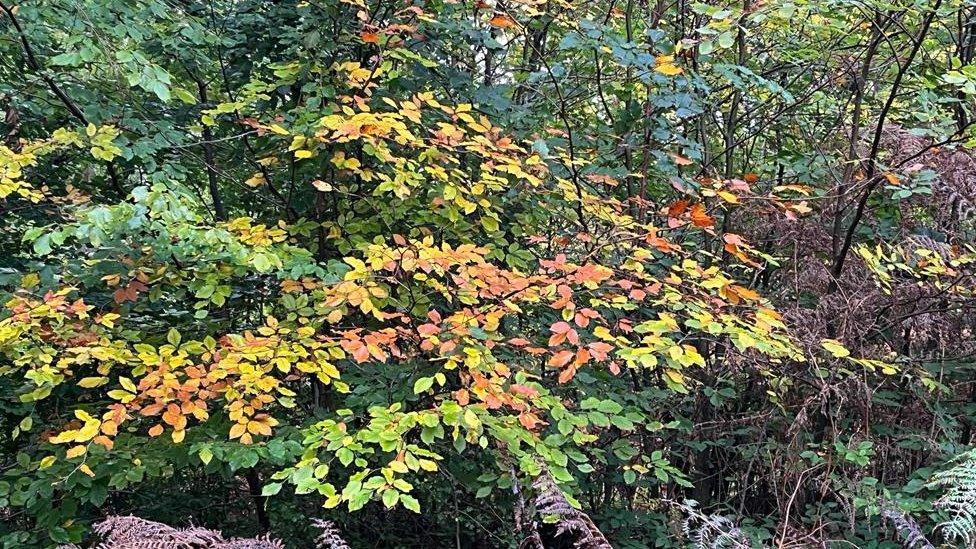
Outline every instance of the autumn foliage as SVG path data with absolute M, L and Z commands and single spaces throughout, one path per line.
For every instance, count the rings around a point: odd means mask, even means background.
M 966 172 L 976 174 L 970 143 L 972 79 L 959 35 L 932 22 L 973 17 L 972 8 L 939 2 L 852 10 L 818 1 L 656 6 L 605 2 L 202 1 L 0 2 L 0 65 L 0 213 L 0 297 L 0 512 L 4 547 L 86 543 L 97 518 L 130 513 L 174 525 L 200 524 L 246 538 L 272 530 L 288 544 L 310 547 L 318 515 L 340 523 L 354 546 L 628 547 L 765 544 L 796 547 L 842 537 L 855 546 L 882 547 L 908 530 L 915 545 L 960 513 L 922 492 L 935 468 L 972 444 L 972 392 L 965 374 L 972 336 L 973 248 Z M 188 531 L 131 519 L 168 536 Z M 925 98 L 908 99 L 906 84 Z

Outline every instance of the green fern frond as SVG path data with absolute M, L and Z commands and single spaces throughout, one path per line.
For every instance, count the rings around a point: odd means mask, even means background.
M 937 526 L 947 540 L 961 540 L 968 545 L 972 542 L 976 533 L 976 449 L 972 449 L 958 456 L 952 460 L 953 466 L 933 475 L 927 486 L 932 489 L 946 489 L 945 493 L 935 502 L 935 507 L 944 510 L 951 516 Z

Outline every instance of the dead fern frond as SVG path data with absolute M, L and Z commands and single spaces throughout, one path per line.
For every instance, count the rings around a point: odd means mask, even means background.
M 603 534 L 589 516 L 571 505 L 548 471 L 544 469 L 532 484 L 536 494 L 534 502 L 536 516 L 541 518 L 543 523 L 549 525 L 555 532 L 550 536 L 545 536 L 536 529 L 523 542 L 523 546 L 545 549 L 547 538 L 575 549 L 612 549 L 611 545 Z
M 736 525 L 730 518 L 720 515 L 703 513 L 697 509 L 698 503 L 693 500 L 686 500 L 682 503 L 666 499 L 662 502 L 679 510 L 685 517 L 682 523 L 681 528 L 685 538 L 696 549 L 751 549 L 752 545 L 749 536 Z
M 934 545 L 927 539 L 921 527 L 916 520 L 893 504 L 885 501 L 881 501 L 882 516 L 893 524 L 895 528 L 904 538 L 903 546 L 907 549 L 935 549 Z
M 312 519 L 313 525 L 321 530 L 321 534 L 317 537 L 315 541 L 317 549 L 350 549 L 350 547 L 341 536 L 339 530 L 332 521 L 319 519 Z
M 104 540 L 93 549 L 285 549 L 283 543 L 266 535 L 255 538 L 239 538 L 225 539 L 220 532 L 200 527 L 193 527 L 182 529 L 174 528 L 167 525 L 133 516 L 111 516 L 94 526 L 94 531 Z M 77 549 L 74 545 L 67 548 Z

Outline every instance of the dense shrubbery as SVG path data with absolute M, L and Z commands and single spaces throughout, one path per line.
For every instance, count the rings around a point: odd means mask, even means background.
M 963 2 L 748 1 L 727 5 L 632 2 L 265 0 L 0 1 L 0 213 L 0 517 L 5 548 L 94 544 L 91 526 L 109 516 L 134 514 L 163 524 L 218 529 L 227 539 L 271 532 L 289 546 L 309 547 L 320 533 L 315 518 L 332 519 L 352 547 L 661 547 L 950 546 L 974 540 L 976 390 L 972 388 L 976 174 L 972 146 L 974 8 Z

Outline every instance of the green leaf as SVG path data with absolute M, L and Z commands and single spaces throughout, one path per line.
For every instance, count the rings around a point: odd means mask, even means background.
M 181 101 L 189 105 L 193 105 L 197 103 L 197 99 L 190 92 L 185 89 L 181 87 L 173 87 L 171 90 L 174 95 Z
M 421 377 L 416 380 L 414 384 L 413 389 L 414 394 L 419 394 L 425 392 L 431 388 L 433 384 L 434 380 L 432 377 Z
M 50 254 L 52 250 L 51 245 L 51 235 L 47 233 L 39 236 L 33 243 L 33 249 L 38 255 L 43 256 Z
M 264 486 L 261 493 L 262 496 L 271 496 L 275 495 L 280 492 L 283 484 L 278 482 L 273 482 L 275 483 L 270 483 Z
M 416 513 L 420 514 L 420 505 L 418 500 L 412 496 L 408 494 L 400 494 L 400 500 L 404 507 Z
M 256 253 L 252 259 L 254 268 L 259 272 L 269 272 L 272 268 L 272 264 L 269 258 L 266 254 L 260 253 Z

